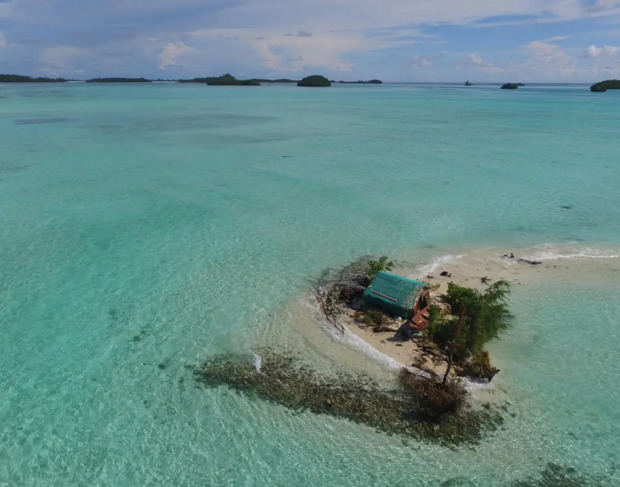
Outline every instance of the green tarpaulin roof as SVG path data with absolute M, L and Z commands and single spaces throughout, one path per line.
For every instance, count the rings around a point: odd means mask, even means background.
M 386 272 L 379 272 L 375 278 L 364 292 L 364 301 L 367 306 L 375 307 L 383 309 L 394 315 L 404 317 L 409 317 L 416 300 L 424 285 L 424 283 L 406 278 L 398 275 Z

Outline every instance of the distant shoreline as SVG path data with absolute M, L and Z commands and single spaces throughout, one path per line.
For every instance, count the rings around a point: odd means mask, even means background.
M 229 74 L 225 74 L 221 76 L 216 76 L 198 77 L 186 79 L 181 78 L 177 79 L 151 79 L 143 77 L 99 77 L 82 80 L 69 79 L 60 77 L 56 78 L 44 77 L 33 77 L 25 75 L 11 74 L 0 74 L 0 83 L 61 83 L 72 82 L 99 83 L 141 83 L 164 82 L 189 83 L 196 83 L 212 85 L 251 86 L 257 86 L 262 83 L 271 84 L 276 84 L 280 83 L 293 84 L 298 83 L 301 79 L 277 78 L 273 79 L 265 78 L 251 78 L 240 80 Z M 333 83 L 342 84 L 382 84 L 382 80 L 377 79 L 370 80 L 344 81 L 343 80 L 337 81 L 332 80 Z
M 74 79 L 59 77 L 55 78 L 49 77 L 40 77 L 12 74 L 0 74 L 0 84 L 5 83 L 23 84 L 34 83 L 40 84 L 45 83 L 119 83 L 172 83 L 195 84 L 207 84 L 207 79 L 215 79 L 221 77 L 204 77 L 169 79 L 152 79 L 141 77 L 101 77 L 86 79 Z M 378 79 L 368 80 L 330 80 L 335 85 L 378 85 L 382 84 L 399 85 L 436 86 L 438 85 L 463 87 L 463 82 L 455 81 L 385 81 Z M 257 77 L 239 81 L 251 81 L 260 84 L 296 84 L 300 80 L 288 78 L 277 78 L 273 79 Z M 543 86 L 590 87 L 592 82 L 584 82 L 571 83 L 561 82 L 526 82 L 529 87 Z M 479 82 L 474 81 L 473 86 L 500 86 L 505 83 L 500 81 L 494 82 Z

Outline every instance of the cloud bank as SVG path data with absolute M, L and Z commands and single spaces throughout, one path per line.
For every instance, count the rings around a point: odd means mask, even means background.
M 297 3 L 281 0 L 133 0 L 85 0 L 71 5 L 65 0 L 0 0 L 0 72 L 83 77 L 106 75 L 169 77 L 216 75 L 229 71 L 239 76 L 297 76 L 311 72 L 322 72 L 331 77 L 351 79 L 381 77 L 387 80 L 446 81 L 475 80 L 592 81 L 604 74 L 620 76 L 615 67 L 620 43 L 620 0 L 522 0 L 518 2 L 478 0 L 384 0 L 378 3 L 359 0 L 309 0 Z

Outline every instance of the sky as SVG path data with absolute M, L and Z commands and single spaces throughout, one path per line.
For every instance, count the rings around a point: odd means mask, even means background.
M 318 73 L 340 81 L 377 78 L 387 81 L 457 81 L 589 82 L 620 77 L 620 0 L 205 0 L 0 0 L 0 73 L 8 73 L 85 79 L 98 76 L 143 76 L 155 79 L 173 79 L 231 73 L 238 77 L 297 77 Z

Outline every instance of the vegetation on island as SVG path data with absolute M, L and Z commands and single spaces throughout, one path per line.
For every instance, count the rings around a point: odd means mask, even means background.
M 214 86 L 260 86 L 260 82 L 256 79 L 240 80 L 236 79 L 235 77 L 228 73 L 218 77 L 209 77 L 205 78 L 207 85 Z
M 149 83 L 153 81 L 142 77 L 138 78 L 114 77 L 102 77 L 100 78 L 94 78 L 85 81 L 88 83 L 127 83 L 132 82 Z
M 376 260 L 371 260 L 368 262 L 366 274 L 368 279 L 371 281 L 376 277 L 379 272 L 389 271 L 393 269 L 393 262 L 385 255 L 380 257 Z
M 287 78 L 279 78 L 275 79 L 265 78 L 253 78 L 245 80 L 238 80 L 230 74 L 226 74 L 219 77 L 197 77 L 189 79 L 179 79 L 178 82 L 183 83 L 205 83 L 215 85 L 246 85 L 255 86 L 264 83 L 297 83 L 301 86 L 329 86 L 331 82 L 322 76 L 312 76 L 299 80 Z M 347 81 L 339 80 L 338 84 L 380 84 L 383 82 L 378 79 L 373 79 L 369 80 Z M 306 85 L 299 84 L 303 82 L 316 83 L 316 80 L 308 80 L 315 77 L 327 80 L 328 84 L 316 84 Z
M 34 77 L 12 74 L 0 74 L 0 82 L 15 83 L 36 83 L 59 82 L 66 82 L 67 80 L 63 78 Z
M 325 77 L 321 75 L 312 75 L 304 78 L 297 83 L 297 86 L 308 87 L 327 87 L 331 86 L 331 81 Z
M 373 79 L 369 80 L 365 80 L 349 81 L 345 81 L 341 80 L 337 82 L 340 84 L 382 84 L 382 81 L 378 79 Z
M 245 80 L 239 80 L 228 73 L 219 77 L 199 77 L 188 79 L 179 79 L 178 82 L 183 83 L 206 83 L 210 85 L 229 85 L 252 86 L 256 86 L 265 83 L 297 83 L 297 80 L 286 78 L 271 79 L 263 78 L 253 78 Z
M 286 78 L 270 79 L 258 78 L 254 78 L 261 83 L 296 83 L 300 80 L 297 80 Z
M 453 366 L 457 375 L 491 380 L 498 371 L 491 364 L 485 345 L 509 327 L 512 318 L 506 302 L 510 287 L 508 282 L 499 280 L 482 291 L 449 283 L 446 293 L 433 300 L 427 292 L 428 325 L 419 335 L 434 352 L 435 356 L 447 362 L 448 366 L 442 382 L 446 384 L 448 374 Z M 326 270 L 314 284 L 314 294 L 327 320 L 339 330 L 344 330 L 339 321 L 347 309 L 352 310 L 355 320 L 377 332 L 392 330 L 396 320 L 382 309 L 370 309 L 365 306 L 362 297 L 364 291 L 379 272 L 392 270 L 394 264 L 386 255 L 375 259 L 365 256 L 337 271 Z
M 607 80 L 596 83 L 590 87 L 590 92 L 604 92 L 610 89 L 620 89 L 620 80 L 614 79 L 610 79 L 612 80 Z
M 429 325 L 425 332 L 427 337 L 449 356 L 449 366 L 453 363 L 458 367 L 461 374 L 473 377 L 490 379 L 499 371 L 491 366 L 488 353 L 484 348 L 485 344 L 496 338 L 509 327 L 512 319 L 506 300 L 510 286 L 507 281 L 499 280 L 482 292 L 472 288 L 463 287 L 449 282 L 447 293 L 440 296 L 441 302 L 448 306 L 449 313 L 442 313 L 438 305 L 431 305 L 429 315 Z
M 203 83 L 203 84 L 207 82 L 207 77 L 194 77 L 196 78 L 186 79 L 178 79 L 177 82 L 180 83 Z
M 519 89 L 517 88 L 523 84 L 517 83 L 506 83 L 501 86 L 501 89 Z
M 371 426 L 385 432 L 433 440 L 450 445 L 479 440 L 486 431 L 495 430 L 502 422 L 501 414 L 489 404 L 474 409 L 466 401 L 467 391 L 458 377 L 446 381 L 452 362 L 459 373 L 474 370 L 473 375 L 492 377 L 484 345 L 508 327 L 511 317 L 505 302 L 509 285 L 500 280 L 482 292 L 451 283 L 446 294 L 441 296 L 439 305 L 430 306 L 429 328 L 420 336 L 423 346 L 434 347 L 442 360 L 451 362 L 442 381 L 436 374 L 408 367 L 401 368 L 396 387 L 384 388 L 366 376 L 339 372 L 318 373 L 292 353 L 270 349 L 255 350 L 256 355 L 221 355 L 210 358 L 194 369 L 195 378 L 207 387 L 226 386 L 241 393 L 277 403 L 294 410 L 303 410 L 345 418 Z M 361 297 L 378 272 L 391 270 L 394 264 L 386 255 L 376 258 L 364 256 L 339 269 L 326 269 L 312 284 L 314 294 L 325 317 L 337 330 L 345 331 L 339 320 L 346 311 L 357 310 L 361 324 L 379 329 L 395 320 L 380 309 L 365 309 Z

